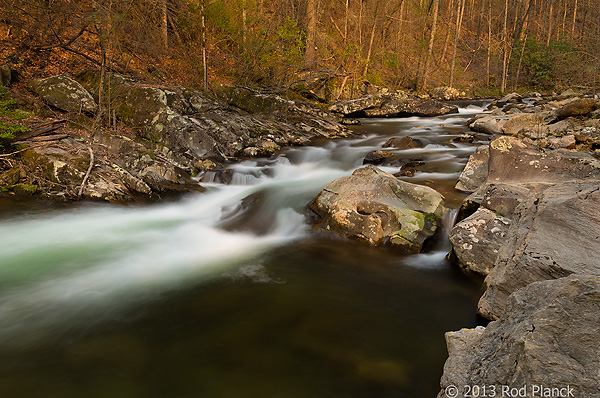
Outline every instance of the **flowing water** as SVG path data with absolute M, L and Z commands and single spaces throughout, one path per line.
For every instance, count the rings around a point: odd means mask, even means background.
M 397 151 L 403 155 L 424 157 L 424 170 L 404 180 L 434 187 L 447 197 L 446 227 L 450 226 L 462 197 L 452 188 L 476 144 L 453 144 L 450 139 L 466 131 L 464 122 L 469 115 L 482 110 L 483 103 L 462 104 L 461 114 L 435 118 L 371 119 L 354 128 L 357 137 L 300 148 L 286 148 L 279 157 L 235 164 L 224 173 L 209 173 L 202 178 L 207 191 L 170 203 L 148 206 L 88 205 L 56 209 L 40 206 L 0 204 L 0 397 L 224 397 L 435 397 L 446 355 L 443 332 L 477 325 L 474 313 L 479 281 L 470 280 L 444 259 L 450 247 L 444 237 L 430 246 L 425 254 L 405 255 L 393 249 L 369 247 L 311 231 L 305 221 L 306 204 L 329 182 L 360 167 L 365 154 L 380 147 L 389 137 L 409 135 L 426 143 L 425 148 Z M 381 167 L 388 172 L 397 172 L 399 167 Z

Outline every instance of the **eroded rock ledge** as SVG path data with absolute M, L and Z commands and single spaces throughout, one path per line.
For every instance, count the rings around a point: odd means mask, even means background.
M 224 87 L 219 90 L 219 99 L 209 98 L 197 90 L 184 87 L 162 87 L 150 85 L 118 74 L 107 74 L 104 85 L 104 102 L 100 100 L 100 71 L 85 71 L 74 77 L 59 75 L 30 82 L 29 86 L 42 100 L 65 118 L 87 127 L 88 133 L 81 135 L 64 134 L 27 140 L 22 144 L 21 165 L 0 176 L 0 181 L 5 187 L 21 186 L 42 187 L 43 191 L 59 198 L 75 198 L 90 164 L 90 149 L 95 156 L 91 173 L 82 193 L 83 198 L 116 201 L 125 201 L 137 198 L 157 198 L 165 194 L 198 190 L 203 190 L 192 177 L 203 170 L 218 168 L 238 158 L 273 155 L 283 146 L 306 144 L 316 138 L 348 137 L 348 130 L 338 123 L 337 118 L 307 103 L 288 100 L 278 95 L 262 93 L 244 87 Z M 112 124 L 123 123 L 130 133 L 126 134 L 100 127 L 93 122 L 99 112 Z M 103 109 L 99 106 L 100 102 L 105 104 Z
M 498 396 L 502 396 L 503 389 L 515 389 L 525 391 L 524 397 L 558 396 L 541 394 L 540 388 L 550 391 L 571 388 L 572 394 L 559 396 L 592 397 L 600 397 L 600 347 L 598 340 L 600 325 L 597 320 L 600 315 L 600 276 L 576 274 L 559 279 L 532 283 L 508 297 L 505 315 L 499 320 L 490 323 L 486 328 L 466 329 L 445 334 L 450 357 L 445 364 L 438 398 L 447 397 L 446 389 L 454 385 L 459 393 L 453 397 L 465 397 L 465 386 L 477 386 L 495 390 Z

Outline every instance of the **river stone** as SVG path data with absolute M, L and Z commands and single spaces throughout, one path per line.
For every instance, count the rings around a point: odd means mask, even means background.
M 462 386 L 466 385 L 466 378 L 472 364 L 472 356 L 478 349 L 478 343 L 485 329 L 482 325 L 472 329 L 464 328 L 458 331 L 444 333 L 449 356 L 444 366 L 444 371 L 440 383 L 442 390 L 438 395 L 438 398 L 449 398 L 445 390 L 449 385 Z M 457 396 L 465 397 L 462 394 Z
M 477 118 L 473 122 L 468 125 L 473 130 L 481 133 L 493 135 L 499 135 L 503 133 L 502 129 L 505 123 L 515 115 L 509 115 L 503 113 L 499 114 L 491 115 Z
M 393 137 L 389 139 L 384 143 L 383 148 L 387 148 L 392 147 L 401 150 L 416 148 L 422 148 L 423 144 L 420 140 L 413 138 L 409 136 L 405 136 L 401 137 Z
M 356 99 L 339 101 L 331 105 L 328 109 L 330 111 L 344 117 L 382 117 L 419 116 L 438 116 L 450 113 L 457 113 L 458 109 L 456 106 L 447 104 L 434 100 L 428 100 L 412 95 L 397 96 L 389 95 L 370 95 Z
M 363 164 L 367 164 L 380 165 L 388 158 L 389 158 L 395 155 L 391 152 L 389 151 L 379 150 L 375 150 L 368 153 L 367 154 L 363 160 Z
M 562 149 L 551 151 L 545 151 L 531 142 L 508 136 L 501 136 L 490 143 L 490 148 L 487 183 L 500 182 L 537 182 L 554 183 L 577 179 L 600 178 L 600 163 L 587 152 L 573 152 Z
M 588 180 L 571 181 L 549 186 L 532 197 L 533 200 L 523 202 L 516 209 L 504 242 L 499 251 L 497 261 L 485 281 L 487 289 L 479 301 L 478 312 L 483 316 L 490 319 L 497 319 L 505 314 L 508 295 L 536 281 L 554 279 L 577 273 L 600 275 L 600 184 L 600 180 Z
M 455 189 L 466 192 L 474 192 L 485 183 L 488 175 L 489 149 L 489 145 L 483 145 L 478 147 L 474 153 L 470 156 L 468 161 L 460 176 L 458 181 L 455 186 Z
M 533 113 L 522 113 L 514 116 L 505 122 L 502 128 L 502 132 L 507 135 L 517 135 L 521 129 L 534 129 L 542 124 L 542 120 L 537 114 Z
M 438 100 L 444 100 L 446 101 L 459 99 L 460 93 L 457 89 L 451 87 L 445 86 L 440 87 L 432 88 L 429 92 L 429 94 L 433 99 Z
M 560 119 L 564 119 L 568 117 L 584 116 L 595 110 L 597 106 L 596 101 L 592 98 L 580 98 L 566 104 L 559 108 L 556 112 L 556 116 Z
M 345 117 L 352 117 L 352 115 L 358 115 L 366 109 L 375 108 L 380 106 L 386 101 L 383 97 L 375 95 L 370 95 L 360 98 L 347 100 L 343 100 L 332 104 L 328 107 L 328 111 L 334 113 L 339 114 Z
M 504 241 L 505 236 L 511 221 L 507 218 L 499 215 L 488 209 L 481 207 L 473 214 L 454 226 L 449 234 L 449 239 L 452 244 L 454 253 L 458 260 L 459 265 L 462 270 L 470 273 L 474 273 L 486 276 L 494 266 L 500 248 Z
M 538 397 L 547 396 L 600 397 L 600 345 L 598 339 L 600 335 L 600 276 L 578 274 L 556 280 L 533 283 L 510 296 L 505 314 L 500 320 L 490 323 L 483 331 L 476 330 L 447 333 L 449 357 L 444 367 L 439 398 L 443 397 L 446 388 L 451 385 L 460 386 L 460 393 L 456 397 L 464 397 L 463 386 L 496 386 L 496 394 L 501 394 L 503 385 L 521 390 L 525 385 L 525 394 L 515 396 Z M 532 386 L 544 386 L 549 393 L 534 392 Z M 563 393 L 550 394 L 552 388 L 562 389 Z M 569 386 L 572 392 L 567 394 Z
M 90 93 L 79 83 L 67 75 L 57 75 L 43 79 L 33 80 L 30 83 L 31 90 L 41 97 L 47 103 L 62 110 L 70 112 L 74 112 L 95 113 L 98 109 L 98 105 Z
M 548 140 L 550 149 L 554 149 L 565 148 L 570 148 L 568 149 L 574 148 L 577 142 L 576 141 L 575 135 L 571 134 L 560 137 L 552 138 Z
M 443 103 L 439 101 L 423 99 L 415 96 L 410 96 L 407 98 L 391 98 L 387 100 L 378 108 L 364 109 L 365 117 L 391 117 L 414 116 L 423 116 L 425 117 L 445 115 L 451 113 L 458 113 L 458 108 L 453 105 Z
M 318 217 L 317 222 L 319 226 L 350 238 L 376 245 L 387 243 L 404 249 L 410 252 L 419 252 L 425 240 L 435 232 L 443 205 L 443 196 L 431 188 L 402 181 L 372 165 L 357 170 L 350 176 L 340 178 L 327 185 L 310 204 L 310 207 Z

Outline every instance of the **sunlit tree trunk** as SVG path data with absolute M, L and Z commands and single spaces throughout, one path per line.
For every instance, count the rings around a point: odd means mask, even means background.
M 161 10 L 161 29 L 162 43 L 164 48 L 168 48 L 168 13 L 167 0 L 161 0 L 160 6 Z
M 505 6 L 503 28 L 503 37 L 502 50 L 503 54 L 502 67 L 502 77 L 500 90 L 502 94 L 505 92 L 506 88 L 508 70 L 508 34 L 507 30 L 508 14 L 508 6 L 509 0 L 505 0 Z
M 492 5 L 491 0 L 489 0 L 488 3 L 489 4 L 488 9 L 488 39 L 487 52 L 486 69 L 486 73 L 487 79 L 486 77 L 487 86 L 491 85 L 490 84 L 490 75 L 491 49 L 491 37 L 492 15 Z
M 203 74 L 203 87 L 205 91 L 208 91 L 208 66 L 207 62 L 206 35 L 205 12 L 204 2 L 201 2 L 200 6 L 201 16 L 201 50 L 202 54 Z
M 380 0 L 378 0 L 378 1 L 375 6 L 374 16 L 373 19 L 373 23 L 370 36 L 369 45 L 367 55 L 365 62 L 365 66 L 363 72 L 363 76 L 366 76 L 367 74 L 371 58 L 373 46 L 377 23 L 378 12 L 380 4 Z
M 571 35 L 573 38 L 575 34 L 576 16 L 577 16 L 578 2 L 579 1 L 575 0 L 574 6 L 573 17 L 572 26 Z
M 552 35 L 553 21 L 553 4 L 551 1 L 550 4 L 548 19 L 548 30 L 546 46 L 549 46 L 551 39 Z
M 453 88 L 454 80 L 454 76 L 456 60 L 457 47 L 460 34 L 461 27 L 464 8 L 465 0 L 458 0 L 458 7 L 457 12 L 456 27 L 452 59 L 451 66 L 450 81 L 449 85 Z
M 430 34 L 428 48 L 425 60 L 423 71 L 423 75 L 421 88 L 426 91 L 427 81 L 429 70 L 430 61 L 432 56 L 435 37 L 437 26 L 437 22 L 439 6 L 439 0 L 433 0 L 433 16 Z
M 307 0 L 307 7 L 306 11 L 307 15 L 306 42 L 306 46 L 304 56 L 304 66 L 308 68 L 314 68 L 316 63 L 316 45 L 317 45 L 316 41 L 317 33 L 316 35 L 317 27 L 317 7 L 316 0 Z

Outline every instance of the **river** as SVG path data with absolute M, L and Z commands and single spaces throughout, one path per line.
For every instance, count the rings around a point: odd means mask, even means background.
M 405 181 L 430 185 L 446 196 L 448 226 L 464 196 L 452 188 L 476 144 L 451 143 L 452 138 L 466 132 L 465 119 L 483 109 L 484 102 L 462 103 L 460 114 L 434 118 L 370 119 L 353 128 L 356 137 L 285 150 L 277 158 L 248 161 L 231 166 L 226 174 L 207 173 L 201 182 L 208 190 L 173 202 L 144 206 L 87 204 L 57 208 L 36 204 L 0 204 L 0 397 L 125 397 L 289 398 L 300 397 L 435 397 L 447 352 L 443 332 L 476 326 L 475 307 L 481 281 L 468 278 L 444 259 L 450 248 L 444 236 L 421 255 L 405 255 L 390 248 L 369 247 L 311 231 L 304 218 L 305 205 L 328 183 L 361 167 L 364 156 L 391 137 L 409 135 L 426 143 L 426 147 L 402 151 L 407 156 L 422 156 L 426 162 L 423 170 Z M 388 172 L 398 172 L 398 167 L 381 167 Z

